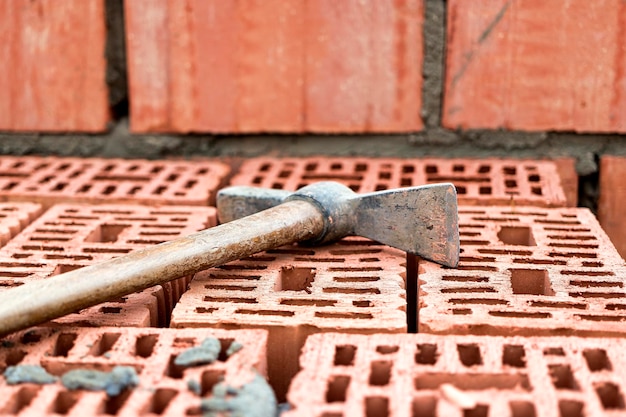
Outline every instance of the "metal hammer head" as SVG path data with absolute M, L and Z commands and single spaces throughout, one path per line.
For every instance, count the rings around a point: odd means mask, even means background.
M 458 227 L 458 217 L 456 191 L 452 184 L 446 183 L 388 190 L 366 194 L 358 194 L 342 184 L 334 182 L 320 182 L 302 188 L 295 192 L 242 186 L 229 187 L 221 190 L 217 196 L 217 205 L 220 222 L 224 223 L 244 217 L 288 201 L 303 200 L 315 205 L 324 217 L 325 225 L 324 232 L 314 239 L 306 243 L 315 245 L 327 243 L 349 235 L 359 235 L 425 258 L 447 266 L 456 267 L 458 263 L 460 247 Z

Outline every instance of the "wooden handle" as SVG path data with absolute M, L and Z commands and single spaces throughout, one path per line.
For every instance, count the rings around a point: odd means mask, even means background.
M 181 277 L 251 255 L 257 252 L 304 240 L 315 238 L 324 231 L 323 215 L 312 204 L 302 201 L 291 201 L 259 213 L 182 238 L 150 247 L 101 263 L 92 265 L 43 280 L 34 281 L 0 293 L 0 336 L 54 319 L 79 310 Z

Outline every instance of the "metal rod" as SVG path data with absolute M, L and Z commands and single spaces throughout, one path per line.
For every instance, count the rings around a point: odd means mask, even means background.
M 103 302 L 240 258 L 265 250 L 304 240 L 315 238 L 324 231 L 323 215 L 312 204 L 302 201 L 291 201 L 259 213 L 182 238 L 150 247 L 101 263 L 92 265 L 43 280 L 30 282 L 0 294 L 0 336 L 54 319 Z
M 407 310 L 406 308 L 407 316 L 407 333 L 418 333 L 419 295 L 418 270 L 418 258 L 416 255 L 406 252 L 406 290 Z

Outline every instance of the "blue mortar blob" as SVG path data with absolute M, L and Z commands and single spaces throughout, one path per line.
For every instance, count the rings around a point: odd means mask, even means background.
M 226 355 L 229 357 L 241 350 L 243 348 L 243 344 L 242 344 L 236 340 L 231 343 L 226 352 Z
M 58 379 L 58 378 L 50 374 L 40 365 L 19 365 L 15 366 L 9 366 L 4 372 L 4 376 L 8 385 L 13 385 L 23 383 L 48 384 L 55 383 Z
M 272 389 L 265 379 L 261 375 L 257 374 L 253 380 L 239 388 L 231 387 L 224 382 L 214 385 L 212 392 L 212 397 L 203 399 L 200 406 L 204 417 L 216 417 L 227 411 L 231 417 L 276 417 L 278 411 L 276 398 Z
M 221 343 L 217 338 L 209 337 L 202 342 L 200 346 L 191 348 L 184 351 L 179 354 L 174 361 L 175 365 L 187 367 L 212 363 L 216 361 L 221 350 Z
M 104 372 L 93 370 L 79 369 L 70 371 L 64 374 L 61 378 L 61 382 L 66 388 L 71 390 L 82 389 L 93 391 L 104 391 L 111 397 L 119 395 L 123 390 L 129 387 L 133 387 L 139 385 L 139 378 L 134 368 L 129 366 L 115 366 L 111 372 Z

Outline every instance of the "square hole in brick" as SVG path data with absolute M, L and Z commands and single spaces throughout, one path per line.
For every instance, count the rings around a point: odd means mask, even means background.
M 304 291 L 308 293 L 311 292 L 310 288 L 315 279 L 316 271 L 314 268 L 287 266 L 281 268 L 275 287 L 275 291 Z
M 389 417 L 389 399 L 385 397 L 365 397 L 365 413 L 366 417 Z
M 375 386 L 384 386 L 389 384 L 391 377 L 391 372 L 392 366 L 391 362 L 385 361 L 375 361 L 371 363 L 370 370 L 369 384 Z
M 501 226 L 497 234 L 499 240 L 504 244 L 509 245 L 532 246 L 536 246 L 536 243 L 530 227 L 524 226 Z
M 523 345 L 504 345 L 503 350 L 502 361 L 504 365 L 515 367 L 522 368 L 526 366 L 525 355 L 525 351 Z
M 619 386 L 612 382 L 600 382 L 593 385 L 604 409 L 624 409 L 624 399 L 620 391 Z
M 542 295 L 551 296 L 555 295 L 555 294 L 551 287 L 548 271 L 543 269 L 509 269 L 509 273 L 511 274 L 511 284 L 513 293 L 516 294 Z
M 430 365 L 434 365 L 437 361 L 438 357 L 437 348 L 437 344 L 430 344 L 427 343 L 423 344 L 417 344 L 417 352 L 415 355 L 415 361 L 417 364 Z
M 29 406 L 37 395 L 41 387 L 31 385 L 22 387 L 13 395 L 5 402 L 4 406 L 0 409 L 0 413 L 5 414 L 16 415 Z
M 536 410 L 534 405 L 532 402 L 524 401 L 510 401 L 509 405 L 511 412 L 511 417 L 536 417 Z
M 137 338 L 135 344 L 135 354 L 140 357 L 146 358 L 150 357 L 153 353 L 155 347 L 158 340 L 158 335 L 155 334 L 142 335 Z
M 411 417 L 436 417 L 436 413 L 437 399 L 432 396 L 421 396 L 413 399 L 411 413 Z
M 149 413 L 160 415 L 164 414 L 171 401 L 176 397 L 178 393 L 175 389 L 169 388 L 160 388 L 153 392 L 152 401 L 150 402 Z
M 102 225 L 95 229 L 85 240 L 85 242 L 93 242 L 108 243 L 112 243 L 117 241 L 121 233 L 130 226 L 128 225 L 117 225 Z
M 467 409 L 463 410 L 463 417 L 488 417 L 489 413 L 489 406 L 480 404 L 475 407 L 471 409 Z
M 569 365 L 559 364 L 549 365 L 548 368 L 551 379 L 554 386 L 558 389 L 578 390 L 578 385 L 575 379 L 571 369 Z
M 584 417 L 583 410 L 585 405 L 581 402 L 573 400 L 560 400 L 559 403 L 559 411 L 560 417 Z
M 354 365 L 354 363 L 357 347 L 352 345 L 340 345 L 335 347 L 334 364 L 336 366 L 350 366 Z
M 587 363 L 588 368 L 593 372 L 603 371 L 606 370 L 610 371 L 612 368 L 610 361 L 607 355 L 606 350 L 602 349 L 587 349 L 583 351 L 583 355 Z
M 477 365 L 482 365 L 482 358 L 478 344 L 457 344 L 457 349 L 459 356 L 460 361 L 464 366 L 469 367 Z
M 331 377 L 328 383 L 326 394 L 326 403 L 337 402 L 346 402 L 347 392 L 351 380 L 350 376 L 336 375 Z

